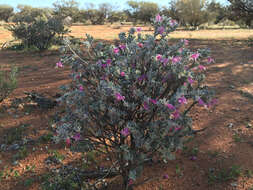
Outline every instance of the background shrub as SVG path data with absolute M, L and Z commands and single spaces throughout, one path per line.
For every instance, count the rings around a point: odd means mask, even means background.
M 58 38 L 62 38 L 64 34 L 68 33 L 68 30 L 64 28 L 63 20 L 60 19 L 55 17 L 52 17 L 48 19 L 44 17 L 37 17 L 36 19 L 31 22 L 18 22 L 14 24 L 9 24 L 7 27 L 8 30 L 12 32 L 12 34 L 16 39 L 21 40 L 22 44 L 27 48 L 35 47 L 39 49 L 40 50 L 45 50 L 49 48 L 52 44 L 59 40 L 56 39 Z

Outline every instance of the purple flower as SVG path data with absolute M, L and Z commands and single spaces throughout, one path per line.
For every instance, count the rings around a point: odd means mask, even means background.
M 187 104 L 187 99 L 183 96 L 181 96 L 178 100 L 179 103 L 182 104 Z
M 72 137 L 76 140 L 74 141 L 78 141 L 82 138 L 81 137 L 80 133 L 77 133 Z
M 157 53 L 156 59 L 159 61 L 162 59 L 162 55 L 158 54 Z
M 115 93 L 116 100 L 119 101 L 126 99 L 125 98 L 125 96 L 123 96 L 119 93 L 117 93 L 119 92 Z
M 120 76 L 124 77 L 125 76 L 125 72 L 122 72 L 121 71 Z
M 63 63 L 60 61 L 56 63 L 56 68 L 62 68 L 63 67 Z
M 198 104 L 202 106 L 205 106 L 206 105 L 204 101 L 200 98 L 198 100 Z
M 159 34 L 161 34 L 161 35 L 165 32 L 165 28 L 161 26 L 162 27 L 160 27 L 157 29 Z
M 137 32 L 141 32 L 142 30 L 142 28 L 141 27 L 137 27 L 136 30 Z
M 125 44 L 121 44 L 120 43 L 119 48 L 123 50 L 126 49 L 126 45 Z
M 168 103 L 168 104 L 165 105 L 171 110 L 175 110 L 175 107 L 173 105 Z
M 163 21 L 162 20 L 162 17 L 158 14 L 156 17 L 156 21 L 159 22 Z
M 169 62 L 169 59 L 168 58 L 164 58 L 160 61 L 165 65 Z
M 168 179 L 169 178 L 168 174 L 164 174 L 163 177 L 163 179 Z
M 180 116 L 180 114 L 178 110 L 175 110 L 172 114 L 173 119 L 178 119 Z
M 172 63 L 174 64 L 180 62 L 182 58 L 178 56 L 176 56 L 172 58 Z
M 116 54 L 120 53 L 119 52 L 119 48 L 114 48 L 113 52 Z
M 217 104 L 218 104 L 218 100 L 216 99 L 212 99 L 207 105 L 208 109 L 209 108 L 214 105 Z
M 84 88 L 81 84 L 79 87 L 79 91 L 81 91 L 81 93 L 84 89 Z
M 149 110 L 149 106 L 147 102 L 145 101 L 143 104 L 143 106 L 145 110 Z
M 155 99 L 149 99 L 149 103 L 150 102 L 154 104 L 157 104 L 157 100 Z
M 66 141 L 66 145 L 69 146 L 70 146 L 71 142 L 70 138 L 67 138 Z
M 191 77 L 188 77 L 188 81 L 191 85 L 195 82 L 194 81 Z
M 194 161 L 198 159 L 197 158 L 196 156 L 192 156 L 191 155 L 190 160 Z
M 193 54 L 189 57 L 192 59 L 196 61 L 199 57 L 201 55 L 198 53 L 194 53 L 196 54 Z
M 122 136 L 127 137 L 130 133 L 130 132 L 129 128 L 125 128 L 121 130 L 121 135 L 124 135 Z
M 137 80 L 140 81 L 142 81 L 146 79 L 146 75 L 144 74 L 140 76 L 140 78 L 139 76 Z
M 214 61 L 214 59 L 210 57 L 209 56 L 207 60 L 208 64 L 215 62 Z

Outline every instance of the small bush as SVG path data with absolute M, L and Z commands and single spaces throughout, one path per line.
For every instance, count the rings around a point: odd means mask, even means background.
M 48 19 L 44 17 L 38 17 L 33 21 L 29 23 L 27 22 L 20 22 L 13 24 L 8 25 L 7 28 L 17 40 L 21 40 L 21 41 L 24 46 L 24 47 L 29 48 L 35 47 L 41 51 L 47 49 L 53 44 L 57 41 L 57 38 L 61 38 L 61 40 L 64 34 L 68 33 L 68 30 L 66 29 L 65 28 L 62 20 L 54 17 Z
M 12 67 L 11 71 L 9 72 L 1 70 L 0 71 L 0 103 L 6 98 L 10 95 L 10 94 L 17 86 L 17 74 L 18 70 L 17 67 Z
M 120 33 L 118 45 L 95 43 L 91 36 L 87 35 L 86 48 L 83 52 L 83 46 L 73 46 L 66 41 L 65 54 L 57 66 L 62 67 L 64 63 L 70 63 L 72 67 L 72 83 L 61 88 L 66 92 L 59 100 L 65 105 L 66 112 L 58 123 L 55 139 L 58 143 L 62 139 L 76 151 L 88 152 L 93 150 L 98 151 L 111 161 L 111 166 L 122 176 L 125 189 L 130 189 L 139 184 L 135 182 L 141 175 L 146 162 L 154 157 L 158 157 L 165 162 L 174 158 L 174 152 L 182 148 L 185 137 L 196 133 L 191 127 L 193 122 L 188 114 L 195 104 L 209 109 L 216 102 L 212 98 L 213 92 L 204 84 L 205 74 L 205 68 L 203 64 L 214 61 L 209 56 L 209 51 L 204 49 L 198 49 L 196 53 L 187 48 L 188 40 L 182 40 L 172 46 L 169 42 L 168 34 L 176 29 L 178 24 L 172 19 L 158 15 L 153 21 L 154 35 L 141 35 L 141 28 L 133 28 L 127 33 Z

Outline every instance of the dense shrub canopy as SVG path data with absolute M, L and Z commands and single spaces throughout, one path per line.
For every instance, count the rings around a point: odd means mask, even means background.
M 208 55 L 208 50 L 198 49 L 195 53 L 187 48 L 188 40 L 183 40 L 173 45 L 169 41 L 168 33 L 174 31 L 177 26 L 176 21 L 163 16 L 157 15 L 154 21 L 154 35 L 141 35 L 141 28 L 133 28 L 127 33 L 119 33 L 119 43 L 112 45 L 95 43 L 91 36 L 87 36 L 85 51 L 81 51 L 80 47 L 71 45 L 66 41 L 65 54 L 62 58 L 61 62 L 57 63 L 57 67 L 62 67 L 66 63 L 70 63 L 72 67 L 72 83 L 61 88 L 66 92 L 59 100 L 66 106 L 66 112 L 57 124 L 57 132 L 56 141 L 65 140 L 68 144 L 72 144 L 73 150 L 86 152 L 94 150 L 106 155 L 111 161 L 114 167 L 119 169 L 119 173 L 123 177 L 125 188 L 132 187 L 132 183 L 141 175 L 145 160 L 157 156 L 164 160 L 173 159 L 175 150 L 182 148 L 185 137 L 193 133 L 191 119 L 188 114 L 192 107 L 197 104 L 203 107 L 210 108 L 216 101 L 211 99 L 212 94 L 203 83 L 205 77 L 203 64 L 214 61 Z M 70 51 L 74 55 L 69 55 Z
M 39 49 L 40 50 L 44 50 L 49 48 L 60 36 L 61 39 L 63 35 L 69 31 L 64 27 L 63 20 L 60 19 L 55 17 L 52 17 L 48 19 L 44 17 L 38 17 L 31 22 L 19 22 L 15 24 L 9 24 L 7 28 L 10 32 L 11 31 L 13 36 L 17 39 L 21 40 L 23 45 L 28 48 L 35 47 Z

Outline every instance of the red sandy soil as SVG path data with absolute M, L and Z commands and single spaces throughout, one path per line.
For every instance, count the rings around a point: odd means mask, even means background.
M 245 128 L 249 122 L 253 125 L 253 48 L 247 46 L 243 41 L 200 41 L 190 40 L 192 48 L 209 47 L 212 51 L 212 55 L 216 61 L 214 64 L 207 66 L 207 84 L 216 90 L 218 100 L 218 104 L 213 111 L 209 111 L 199 107 L 194 108 L 191 113 L 194 121 L 193 123 L 194 129 L 201 129 L 208 126 L 206 130 L 200 133 L 187 145 L 190 150 L 195 147 L 199 148 L 196 161 L 190 160 L 190 155 L 183 153 L 178 153 L 177 159 L 166 164 L 158 163 L 147 167 L 144 172 L 144 177 L 161 176 L 160 179 L 149 182 L 136 188 L 136 190 L 202 190 L 206 189 L 213 190 L 249 190 L 253 185 L 253 177 L 247 176 L 245 174 L 247 170 L 253 171 L 253 128 Z M 55 64 L 59 59 L 60 55 L 56 52 L 47 52 L 42 55 L 35 53 L 19 53 L 12 51 L 2 51 L 0 54 L 0 64 L 5 66 L 16 65 L 20 68 L 18 88 L 13 92 L 9 98 L 5 101 L 0 106 L 8 106 L 15 97 L 24 97 L 24 91 L 30 91 L 34 90 L 50 97 L 55 95 L 59 91 L 59 86 L 69 82 L 69 68 L 59 69 L 55 69 Z M 0 181 L 0 190 L 39 190 L 41 181 L 38 177 L 49 171 L 49 168 L 45 165 L 44 160 L 50 155 L 45 148 L 46 145 L 51 150 L 56 149 L 67 157 L 63 163 L 70 163 L 80 159 L 80 154 L 70 152 L 64 145 L 44 144 L 36 145 L 36 150 L 32 152 L 33 145 L 28 146 L 29 155 L 25 159 L 21 160 L 17 166 L 12 166 L 12 157 L 17 151 L 0 152 L 0 172 L 5 166 L 19 171 L 21 176 L 17 178 L 13 177 Z M 43 111 L 34 107 L 29 115 L 25 115 L 22 107 L 13 112 L 19 117 L 15 118 L 6 112 L 0 112 L 0 144 L 8 129 L 27 123 L 30 124 L 29 130 L 25 132 L 28 137 L 35 139 L 42 135 L 47 133 L 50 126 L 50 120 L 55 110 Z M 207 180 L 211 170 L 219 171 L 226 170 L 233 166 L 239 166 L 241 169 L 240 176 L 233 180 L 226 181 L 218 180 L 212 184 Z M 121 189 L 119 179 L 116 177 L 113 183 L 108 189 L 115 190 Z M 23 185 L 24 180 L 32 177 L 36 178 L 35 182 L 28 188 Z M 24 168 L 28 165 L 36 165 L 34 172 L 25 172 Z M 168 179 L 162 179 L 163 174 L 168 174 Z M 228 127 L 229 123 L 233 123 L 233 128 Z

